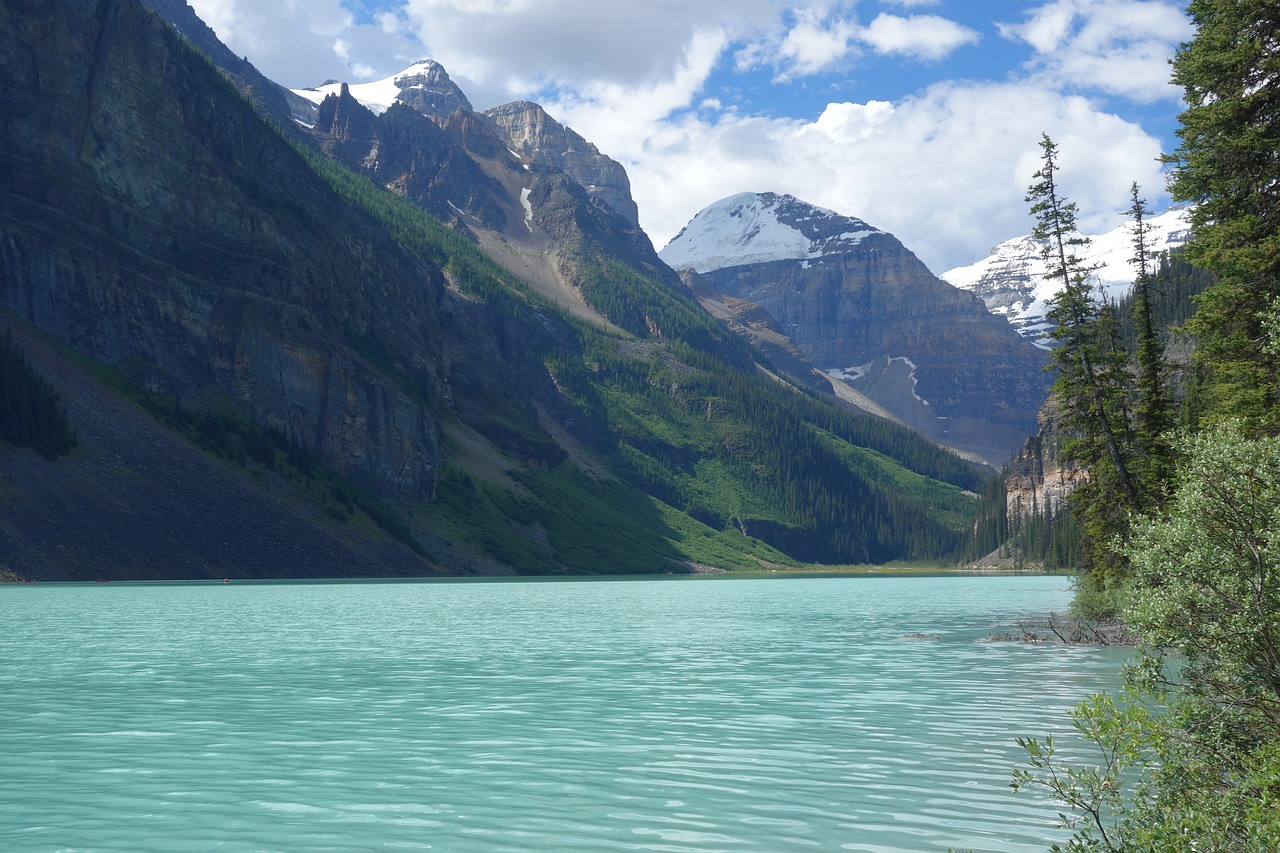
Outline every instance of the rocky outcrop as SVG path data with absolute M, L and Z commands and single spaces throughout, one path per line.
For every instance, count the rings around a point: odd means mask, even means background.
M 444 221 L 456 220 L 460 214 L 470 215 L 482 226 L 502 231 L 511 219 L 505 209 L 511 206 L 504 186 L 483 169 L 460 143 L 456 135 L 464 133 L 474 146 L 491 148 L 498 143 L 491 130 L 482 128 L 494 142 L 486 147 L 478 138 L 481 130 L 462 120 L 466 113 L 454 113 L 446 131 L 424 115 L 399 102 L 377 115 L 351 96 L 348 85 L 342 84 L 338 93 L 329 95 L 320 103 L 314 133 L 321 148 L 353 168 L 364 172 L 384 186 L 430 211 Z
M 484 114 L 513 150 L 537 163 L 563 172 L 583 186 L 593 198 L 602 202 L 633 225 L 638 225 L 638 209 L 631 195 L 629 180 L 624 168 L 571 129 L 556 121 L 539 105 L 524 101 L 511 103 L 488 110 Z
M 1010 462 L 1005 482 L 1008 521 L 1012 525 L 1029 518 L 1052 518 L 1062 509 L 1070 493 L 1087 478 L 1087 473 L 1073 461 L 1063 459 L 1061 451 L 1062 436 L 1059 425 L 1059 402 L 1051 395 L 1039 413 L 1037 431 Z
M 442 123 L 452 115 L 460 111 L 469 113 L 473 111 L 472 105 L 462 91 L 450 78 L 443 66 L 433 60 L 423 59 L 393 78 L 393 85 L 399 90 L 398 101 L 413 110 Z
M 21 15 L 9 4 L 0 13 L 0 40 L 6 85 L 0 89 L 0 304 L 60 339 L 123 369 L 146 386 L 188 399 L 211 387 L 241 403 L 252 418 L 290 434 L 330 466 L 393 498 L 430 496 L 441 457 L 437 419 L 430 401 L 441 381 L 431 367 L 440 363 L 438 320 L 442 278 L 403 254 L 370 251 L 386 238 L 342 204 L 282 137 L 267 131 L 258 115 L 207 62 L 187 52 L 169 27 L 133 3 L 102 0 L 48 16 Z M 373 359 L 388 361 L 413 374 L 427 397 L 412 397 L 372 366 Z

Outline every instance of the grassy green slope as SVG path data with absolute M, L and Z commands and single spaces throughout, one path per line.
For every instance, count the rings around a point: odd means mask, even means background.
M 371 213 L 402 247 L 440 269 L 497 322 L 528 329 L 532 316 L 557 328 L 530 338 L 523 354 L 526 368 L 548 373 L 574 415 L 568 429 L 605 476 L 585 474 L 581 460 L 537 465 L 508 452 L 504 462 L 478 466 L 459 455 L 440 481 L 435 502 L 414 511 L 420 532 L 441 531 L 456 544 L 523 571 L 663 570 L 688 562 L 740 567 L 808 562 L 839 563 L 951 558 L 972 518 L 981 475 L 967 463 L 900 428 L 837 407 L 755 369 L 745 345 L 686 297 L 655 277 L 617 262 L 589 240 L 583 240 L 577 260 L 584 297 L 625 333 L 614 335 L 566 316 L 421 209 L 321 156 L 308 153 L 313 165 L 347 201 Z M 490 402 L 486 418 L 533 441 L 546 430 L 500 402 Z

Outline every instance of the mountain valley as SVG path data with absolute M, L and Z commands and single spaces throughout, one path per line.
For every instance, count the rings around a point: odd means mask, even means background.
M 477 113 L 439 65 L 424 60 L 380 88 L 337 83 L 290 93 L 223 48 L 184 3 L 153 0 L 165 22 L 133 0 L 100 0 L 80 8 L 38 2 L 0 12 L 8 87 L 0 94 L 4 156 L 0 177 L 0 302 L 8 325 L 65 399 L 72 426 L 126 410 L 139 435 L 162 427 L 175 437 L 117 452 L 118 433 L 81 428 L 78 448 L 52 462 L 0 445 L 0 565 L 33 579 L 657 571 L 953 559 L 971 521 L 984 470 L 920 437 L 916 430 L 988 463 L 1003 460 L 1032 427 L 1044 386 L 1037 351 L 973 298 L 938 281 L 891 235 L 834 218 L 820 258 L 767 260 L 678 276 L 640 229 L 625 170 L 535 104 L 521 102 Z M 269 529 L 286 523 L 379 559 L 288 546 L 310 536 L 244 538 L 250 516 Z M 216 510 L 187 537 L 157 518 L 192 518 L 210 488 L 255 511 L 221 516 Z M 119 475 L 167 485 L 133 512 L 129 488 L 110 496 L 110 459 L 129 457 Z

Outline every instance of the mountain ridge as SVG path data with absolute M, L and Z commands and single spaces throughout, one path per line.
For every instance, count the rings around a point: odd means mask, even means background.
M 1023 335 L 1044 345 L 1051 326 L 1046 319 L 1050 300 L 1058 290 L 1056 284 L 1045 280 L 1046 264 L 1041 255 L 1041 243 L 1029 234 L 998 243 L 986 257 L 971 264 L 946 271 L 939 277 L 957 287 L 974 293 L 982 299 L 992 313 L 1005 318 Z M 1129 293 L 1138 274 L 1133 264 L 1132 225 L 1126 224 L 1100 235 L 1087 236 L 1091 244 L 1079 254 L 1086 265 L 1097 268 L 1093 274 L 1100 293 L 1113 302 Z M 1152 257 L 1184 244 L 1190 233 L 1189 208 L 1175 207 L 1161 214 L 1146 218 L 1148 249 Z
M 39 1 L 0 9 L 0 51 L 13 84 L 0 91 L 0 138 L 7 156 L 0 174 L 0 311 L 82 352 L 87 376 L 120 375 L 101 390 L 179 437 L 183 458 L 214 458 L 275 506 L 304 505 L 314 529 L 394 550 L 381 573 L 464 572 L 469 565 L 509 572 L 680 571 L 697 564 L 767 567 L 934 556 L 954 551 L 972 514 L 978 472 L 912 434 L 840 409 L 779 380 L 758 356 L 703 310 L 641 232 L 559 168 L 508 153 L 490 123 L 460 109 L 438 124 L 406 107 L 375 115 L 335 94 L 326 134 L 248 102 L 237 83 L 135 0 L 97 0 L 80 6 Z M 0 563 L 39 578 L 41 549 L 76 540 L 87 513 L 120 524 L 121 549 L 73 561 L 79 577 L 190 577 L 220 571 L 218 524 L 253 523 L 214 517 L 182 566 L 147 552 L 146 526 L 156 515 L 112 513 L 108 495 L 92 491 L 75 511 L 40 517 L 16 511 L 35 489 L 56 508 L 51 483 L 92 458 L 110 460 L 116 437 L 85 434 L 80 450 L 52 463 L 0 445 Z M 562 309 L 482 253 L 483 239 L 511 240 L 529 234 L 521 252 L 548 251 L 568 290 L 604 322 L 590 323 Z M 294 575 L 349 574 L 335 551 L 304 564 L 286 542 L 265 538 L 254 571 Z M 197 510 L 180 491 L 168 490 L 156 511 L 180 518 Z M 167 461 L 143 442 L 135 476 Z M 448 221 L 427 214 L 415 195 L 449 209 Z

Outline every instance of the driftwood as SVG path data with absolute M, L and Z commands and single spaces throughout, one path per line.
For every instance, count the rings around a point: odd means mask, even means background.
M 1135 641 L 1124 622 L 1118 619 L 1096 621 L 1049 614 L 1049 617 L 1021 620 L 1017 624 L 1017 631 L 993 634 L 986 638 L 990 641 L 1005 641 L 1035 643 L 1050 643 L 1080 645 L 1134 645 Z

